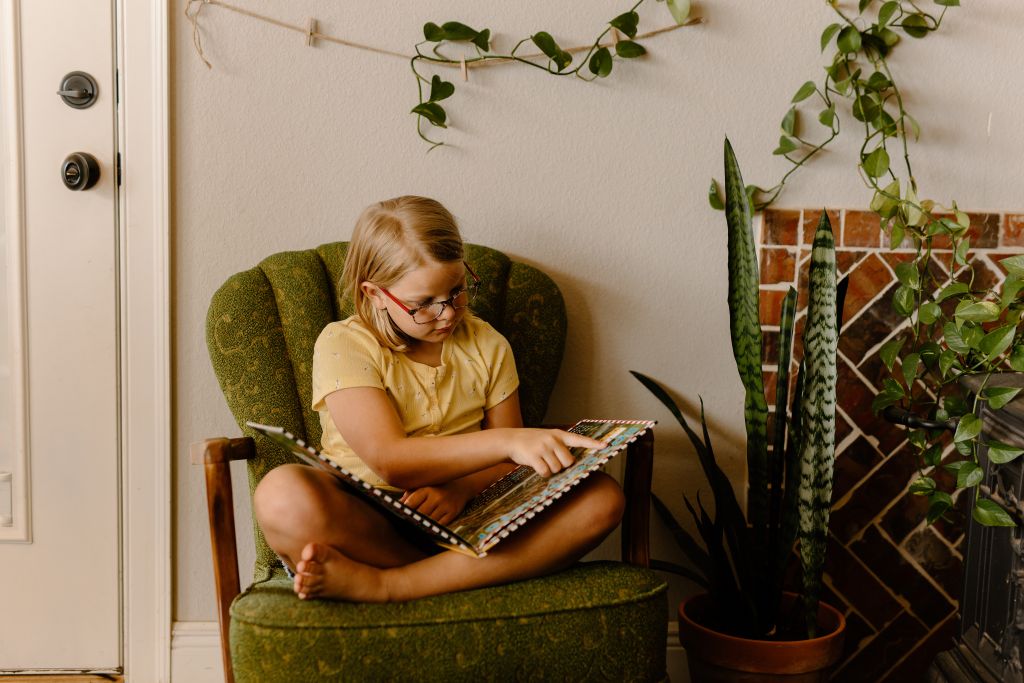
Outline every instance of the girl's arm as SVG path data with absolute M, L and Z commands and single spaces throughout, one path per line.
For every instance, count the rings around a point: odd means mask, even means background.
M 558 430 L 523 429 L 505 425 L 521 425 L 521 417 L 513 418 L 512 412 L 518 413 L 518 399 L 505 401 L 492 409 L 485 418 L 484 431 L 441 437 L 407 437 L 392 404 L 383 390 L 369 387 L 355 387 L 332 392 L 325 400 L 331 416 L 344 439 L 367 465 L 391 485 L 407 490 L 445 483 L 507 461 L 530 466 L 542 476 L 548 476 L 574 463 L 569 447 L 600 448 L 604 443 L 587 437 Z

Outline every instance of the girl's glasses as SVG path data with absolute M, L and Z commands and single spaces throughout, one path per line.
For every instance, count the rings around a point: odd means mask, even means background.
M 473 278 L 473 282 L 459 290 L 446 300 L 422 305 L 414 309 L 408 307 L 385 288 L 379 287 L 381 291 L 412 317 L 413 321 L 419 324 L 427 324 L 436 320 L 443 315 L 445 308 L 449 306 L 454 310 L 465 308 L 473 301 L 481 281 L 468 264 L 464 262 L 468 274 Z

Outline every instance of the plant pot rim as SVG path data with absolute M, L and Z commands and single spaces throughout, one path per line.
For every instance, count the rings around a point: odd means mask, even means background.
M 702 609 L 711 606 L 710 596 L 707 592 L 696 594 L 682 601 L 679 607 L 680 641 L 691 657 L 695 654 L 715 665 L 757 673 L 778 673 L 795 674 L 829 668 L 842 656 L 846 625 L 845 616 L 834 607 L 824 602 L 819 602 L 818 627 L 829 629 L 827 633 L 811 639 L 780 641 L 750 639 L 718 632 L 705 626 L 695 619 Z M 799 598 L 796 594 L 786 592 L 783 600 L 790 601 Z

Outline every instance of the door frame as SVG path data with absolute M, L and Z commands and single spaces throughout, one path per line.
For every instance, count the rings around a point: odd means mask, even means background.
M 120 104 L 118 130 L 122 180 L 119 202 L 120 230 L 120 308 L 122 396 L 121 400 L 122 504 L 122 600 L 123 666 L 126 680 L 170 682 L 170 648 L 172 619 L 171 506 L 172 477 L 171 326 L 169 77 L 169 35 L 171 0 L 116 0 Z

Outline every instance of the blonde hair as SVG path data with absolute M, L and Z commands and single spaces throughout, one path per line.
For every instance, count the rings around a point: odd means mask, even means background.
M 383 346 L 405 352 L 409 339 L 394 323 L 386 311 L 378 310 L 373 301 L 361 288 L 361 283 L 369 281 L 380 287 L 389 288 L 412 270 L 432 262 L 441 263 L 463 261 L 463 242 L 455 219 L 449 211 L 436 200 L 415 196 L 402 196 L 373 204 L 365 209 L 356 222 L 345 263 L 341 282 L 345 297 L 352 302 L 356 313 Z

